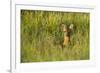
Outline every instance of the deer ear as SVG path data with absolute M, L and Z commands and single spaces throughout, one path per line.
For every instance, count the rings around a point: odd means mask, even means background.
M 69 29 L 73 29 L 74 25 L 72 24 L 70 24 Z
M 62 32 L 63 31 L 65 30 L 65 24 L 61 24 L 60 28 Z

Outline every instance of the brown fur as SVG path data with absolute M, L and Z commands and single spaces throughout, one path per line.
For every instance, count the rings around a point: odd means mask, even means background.
M 62 48 L 66 47 L 70 42 L 70 34 L 71 30 L 68 26 L 67 28 L 63 23 L 62 27 L 62 31 L 64 34 L 62 45 Z

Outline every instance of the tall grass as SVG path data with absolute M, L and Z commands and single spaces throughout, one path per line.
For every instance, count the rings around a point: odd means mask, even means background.
M 77 12 L 66 12 L 48 11 L 43 11 L 25 10 L 21 10 L 21 14 L 20 12 L 21 18 L 21 51 L 21 61 L 22 63 L 29 62 L 35 62 L 52 61 L 60 61 L 77 60 L 88 60 L 89 58 L 89 50 L 90 52 L 89 45 L 89 37 L 90 15 L 89 13 Z M 64 40 L 63 39 L 62 31 L 61 33 L 60 31 L 60 25 L 63 23 L 67 25 L 72 24 L 74 24 L 74 29 L 71 36 L 71 44 L 66 47 L 62 50 L 62 48 L 60 46 L 60 41 Z

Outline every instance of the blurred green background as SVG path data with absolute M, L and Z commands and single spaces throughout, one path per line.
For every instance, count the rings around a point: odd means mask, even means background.
M 90 37 L 89 36 L 90 18 L 90 13 L 80 12 L 67 12 L 51 11 L 29 10 L 22 10 L 20 11 L 21 19 L 21 37 L 21 63 L 36 62 L 56 61 L 60 61 L 83 60 L 89 60 L 89 51 L 90 53 L 89 45 L 89 41 Z M 64 25 L 68 25 L 72 24 L 74 25 L 74 29 L 72 34 L 71 37 L 71 44 L 66 47 L 62 50 L 62 48 L 60 46 L 60 41 L 64 40 L 63 39 L 62 32 L 59 31 L 62 23 L 66 24 Z

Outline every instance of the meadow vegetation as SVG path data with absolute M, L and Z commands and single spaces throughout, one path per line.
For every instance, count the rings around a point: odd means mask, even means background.
M 20 11 L 21 19 L 21 25 L 20 23 L 21 29 L 21 36 L 20 34 L 21 40 L 21 62 L 23 63 L 34 62 L 38 62 L 55 61 L 63 61 L 80 60 L 88 60 L 90 56 L 89 55 L 90 48 L 89 45 L 89 39 L 90 39 L 89 35 L 90 19 L 90 15 L 89 13 L 79 12 L 67 12 L 51 11 L 29 10 L 22 10 Z M 60 46 L 60 41 L 64 40 L 63 39 L 62 31 L 61 33 L 60 31 L 60 27 L 62 23 L 66 25 L 74 24 L 74 29 L 71 35 L 71 41 L 70 45 L 69 45 L 62 50 L 62 48 Z

